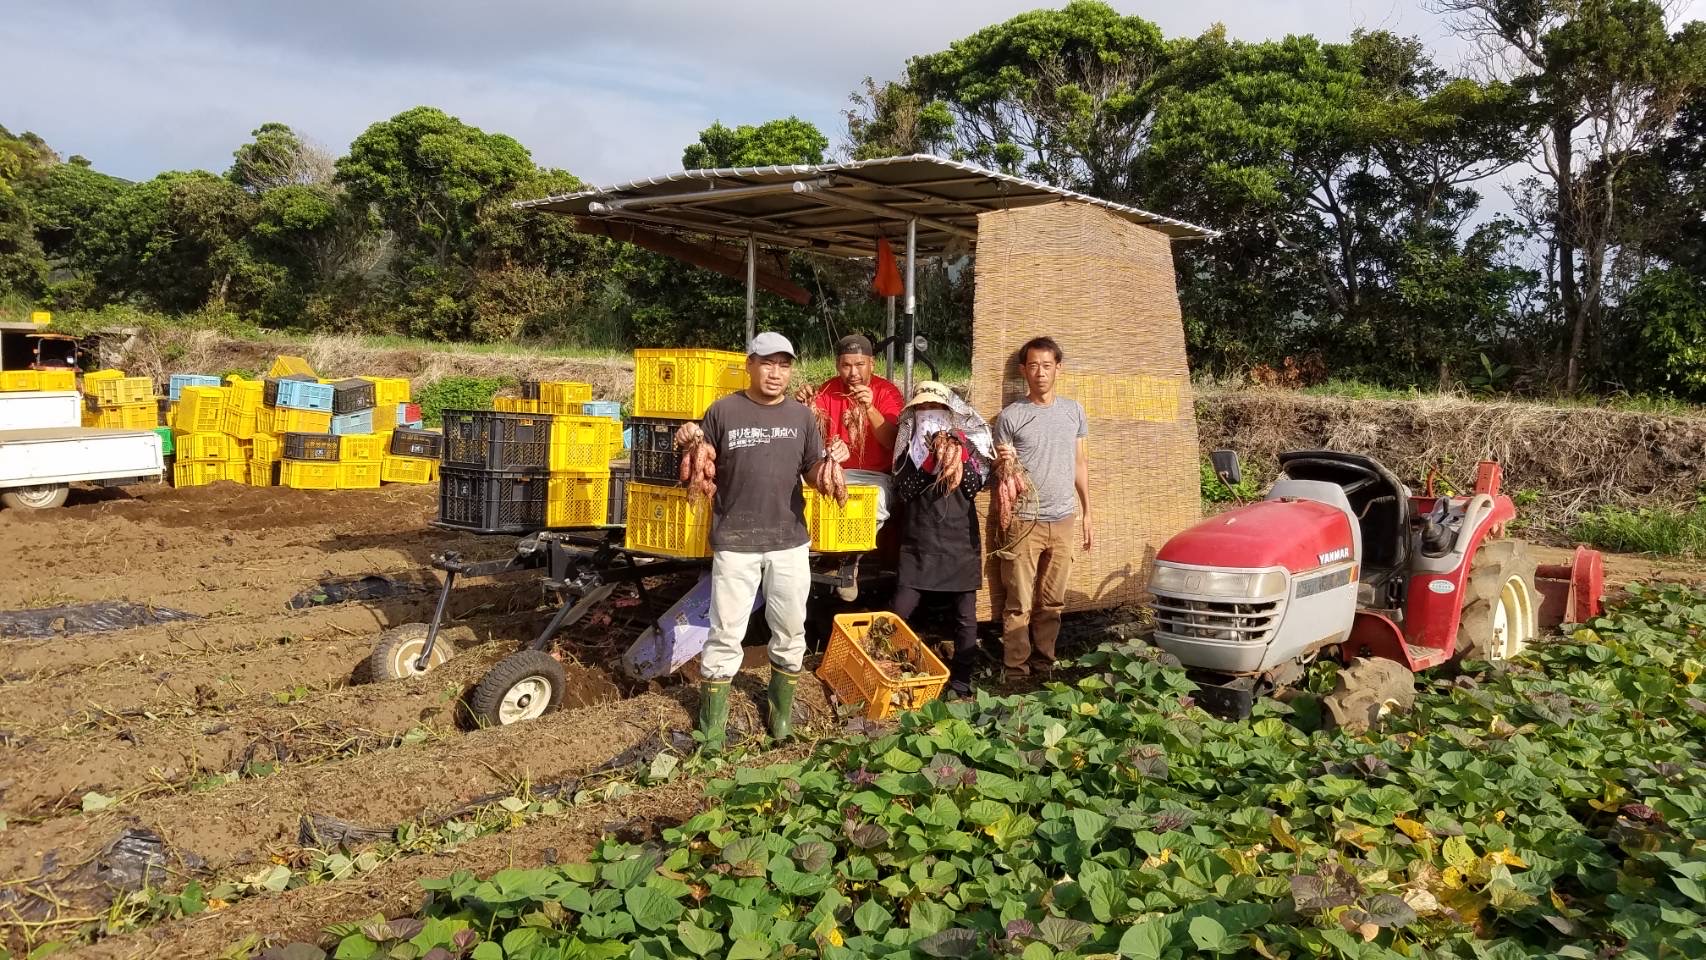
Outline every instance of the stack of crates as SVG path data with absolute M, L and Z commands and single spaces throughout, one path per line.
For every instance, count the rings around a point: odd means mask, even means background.
M 329 432 L 286 432 L 278 436 L 279 468 L 279 481 L 281 485 L 298 489 L 332 490 L 340 488 L 342 478 L 341 463 L 342 438 Z
M 382 458 L 381 479 L 385 482 L 424 484 L 437 482 L 439 478 L 439 463 L 443 450 L 443 435 L 414 426 L 399 425 L 389 435 L 386 449 Z
M 173 414 L 174 486 L 200 486 L 223 480 L 248 482 L 248 459 L 235 438 L 225 431 L 231 390 L 217 384 L 194 383 L 180 378 L 187 375 L 173 375 L 169 384 L 176 390 L 177 405 Z
M 590 384 L 570 381 L 541 381 L 536 384 L 537 396 L 533 398 L 524 397 L 522 402 L 535 402 L 534 412 L 557 415 L 570 414 L 580 414 L 584 403 L 592 400 L 592 389 Z
M 340 435 L 372 434 L 379 427 L 389 430 L 395 424 L 381 423 L 376 426 L 375 417 L 376 386 L 371 380 L 355 377 L 336 381 L 329 384 L 333 388 L 331 432 Z
M 353 433 L 337 435 L 339 440 L 339 489 L 360 489 L 379 488 L 382 478 L 382 465 L 388 442 L 390 431 L 382 433 Z
M 130 429 L 154 429 L 160 425 L 159 406 L 154 394 L 154 382 L 147 377 L 128 377 L 120 370 L 102 370 L 89 373 L 84 378 L 84 411 L 82 420 L 84 426 Z
M 620 451 L 620 423 L 579 414 L 548 415 L 495 411 L 447 411 L 444 419 L 442 468 L 440 472 L 440 524 L 496 533 L 529 532 L 547 527 L 586 528 L 606 526 L 609 514 L 610 462 Z M 396 438 L 415 435 L 398 431 Z
M 631 473 L 625 514 L 627 547 L 636 551 L 676 557 L 709 557 L 709 505 L 691 501 L 686 490 L 679 486 L 680 459 L 674 445 L 674 435 L 683 422 L 701 419 L 713 401 L 749 386 L 744 353 L 691 349 L 648 349 L 635 351 L 635 390 L 632 417 L 629 422 L 629 465 Z

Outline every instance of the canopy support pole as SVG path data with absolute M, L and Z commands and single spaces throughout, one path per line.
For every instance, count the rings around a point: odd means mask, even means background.
M 886 303 L 886 335 L 887 340 L 884 378 L 892 381 L 894 377 L 894 370 L 895 348 L 894 341 L 896 329 L 896 298 L 893 294 L 885 297 Z
M 746 287 L 745 318 L 746 340 L 749 344 L 756 335 L 756 310 L 755 306 L 757 242 L 756 235 L 749 233 L 747 237 L 746 264 Z M 743 343 L 742 350 L 747 348 Z
M 905 386 L 903 396 L 910 399 L 913 387 L 916 300 L 915 291 L 915 271 L 917 228 L 917 218 L 907 220 L 906 266 L 905 271 L 905 298 L 904 309 L 905 315 L 904 382 Z

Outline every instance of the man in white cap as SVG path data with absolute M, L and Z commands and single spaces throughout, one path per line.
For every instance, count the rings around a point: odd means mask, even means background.
M 725 740 L 731 682 L 743 663 L 742 644 L 758 590 L 763 589 L 770 641 L 769 729 L 777 740 L 790 736 L 792 705 L 806 649 L 805 630 L 806 606 L 811 580 L 802 477 L 822 491 L 825 444 L 812 411 L 786 394 L 796 354 L 789 340 L 775 332 L 762 332 L 749 341 L 746 365 L 750 384 L 746 390 L 723 397 L 710 406 L 701 423 L 684 423 L 676 437 L 683 444 L 702 438 L 716 449 L 716 492 L 713 499 L 710 542 L 713 553 L 710 632 L 700 659 L 702 686 L 699 728 L 708 747 L 717 749 Z

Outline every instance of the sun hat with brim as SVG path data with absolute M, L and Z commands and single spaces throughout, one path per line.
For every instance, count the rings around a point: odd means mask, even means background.
M 914 386 L 913 396 L 905 406 L 909 408 L 926 403 L 935 403 L 947 406 L 953 406 L 954 394 L 946 385 L 936 381 L 921 381 Z

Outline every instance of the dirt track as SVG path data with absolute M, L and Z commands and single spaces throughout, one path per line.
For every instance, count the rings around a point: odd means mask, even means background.
M 156 831 L 169 851 L 166 876 L 153 886 L 170 892 L 195 879 L 207 886 L 304 859 L 303 817 L 327 817 L 375 828 L 438 819 L 473 802 L 582 778 L 620 755 L 689 725 L 693 696 L 678 685 L 623 691 L 598 668 L 569 664 L 570 694 L 561 713 L 513 728 L 467 732 L 457 700 L 485 670 L 544 625 L 538 582 L 527 576 L 470 583 L 455 592 L 447 636 L 459 655 L 440 671 L 408 681 L 361 684 L 358 670 L 381 631 L 430 617 L 434 596 L 428 562 L 433 553 L 454 549 L 471 558 L 506 555 L 513 540 L 456 535 L 428 527 L 436 489 L 423 486 L 329 493 L 221 485 L 183 490 L 138 488 L 130 493 L 79 493 L 67 509 L 34 515 L 0 510 L 0 612 L 118 600 L 193 614 L 193 618 L 96 632 L 0 637 L 0 941 L 11 948 L 75 935 L 78 925 L 42 926 L 45 921 L 99 918 L 114 893 L 93 870 L 114 840 L 132 827 Z M 101 957 L 214 955 L 246 935 L 312 937 L 326 922 L 409 908 L 420 899 L 416 879 L 464 868 L 482 871 L 576 856 L 614 823 L 652 828 L 690 813 L 700 796 L 691 781 L 679 781 L 474 839 L 451 851 L 422 851 L 345 880 L 247 897 L 216 913 L 148 925 L 79 951 Z M 290 609 L 289 600 L 328 577 L 392 576 L 403 592 L 383 599 Z M 1609 578 L 1698 575 L 1687 566 L 1614 557 Z M 749 675 L 740 710 L 752 724 L 763 678 Z M 102 810 L 82 812 L 88 793 L 113 801 Z M 816 716 L 827 718 L 820 690 L 805 696 Z M 590 622 L 576 637 L 595 644 L 599 626 Z

